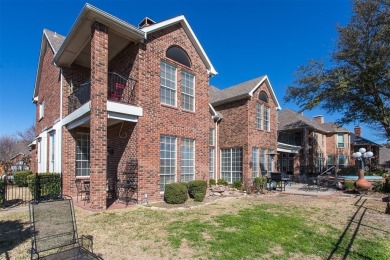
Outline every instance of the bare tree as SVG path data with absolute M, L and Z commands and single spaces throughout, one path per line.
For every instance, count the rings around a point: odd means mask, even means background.
M 15 154 L 16 152 L 16 147 L 18 143 L 17 139 L 11 136 L 5 135 L 7 136 L 0 136 L 0 163 L 3 167 L 4 171 L 7 173 L 9 170 L 12 164 L 10 160 Z
M 17 131 L 17 136 L 20 140 L 28 145 L 29 144 L 35 139 L 35 125 L 33 124 L 22 132 L 21 131 Z

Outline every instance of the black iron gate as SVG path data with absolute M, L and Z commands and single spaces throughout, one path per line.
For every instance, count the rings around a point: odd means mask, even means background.
M 6 179 L 0 180 L 0 206 L 4 207 L 12 207 L 22 205 L 24 205 L 31 200 L 40 200 L 51 197 L 60 196 L 62 195 L 62 179 L 60 174 L 37 174 L 31 177 L 26 177 L 25 181 L 20 181 L 16 182 L 11 179 Z

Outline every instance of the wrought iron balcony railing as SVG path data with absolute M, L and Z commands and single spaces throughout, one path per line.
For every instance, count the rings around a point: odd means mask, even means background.
M 136 83 L 136 80 L 129 78 L 124 77 L 114 72 L 110 72 L 108 76 L 108 100 L 121 103 L 135 105 L 135 92 L 134 88 Z M 76 89 L 68 98 L 69 102 L 68 109 L 68 113 L 71 113 L 89 101 L 91 97 L 90 96 L 91 85 L 90 81 L 87 82 L 76 87 Z

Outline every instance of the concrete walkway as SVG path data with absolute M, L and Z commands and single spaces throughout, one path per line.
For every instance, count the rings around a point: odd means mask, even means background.
M 343 191 L 334 189 L 335 188 L 326 188 L 328 189 L 322 188 L 318 189 L 317 186 L 312 186 L 308 187 L 306 184 L 298 183 L 291 183 L 291 185 L 286 185 L 286 187 L 285 191 L 282 191 L 282 193 L 291 194 L 303 195 L 314 196 L 332 196 L 339 195 L 343 193 Z

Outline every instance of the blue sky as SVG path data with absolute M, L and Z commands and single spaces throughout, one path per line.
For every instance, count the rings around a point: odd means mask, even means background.
M 294 73 L 299 66 L 306 64 L 308 59 L 328 59 L 330 53 L 335 47 L 337 36 L 336 25 L 346 25 L 351 15 L 351 2 L 347 0 L 224 0 L 177 0 L 173 1 L 141 0 L 90 0 L 88 3 L 136 26 L 146 15 L 157 22 L 182 14 L 185 16 L 218 73 L 210 80 L 211 84 L 221 89 L 267 74 L 282 108 L 298 109 L 294 103 L 284 103 L 285 87 L 291 85 L 294 79 Z M 44 0 L 38 1 L 0 0 L 0 135 L 15 134 L 17 130 L 24 130 L 35 122 L 35 105 L 31 102 L 35 81 L 42 33 L 45 28 L 66 36 L 86 1 L 70 0 Z M 326 114 L 323 110 L 304 111 L 305 116 L 323 115 L 326 122 L 333 122 L 339 117 L 335 114 Z M 373 141 L 382 142 L 374 130 L 361 123 L 363 136 Z M 343 126 L 353 132 L 354 124 Z

